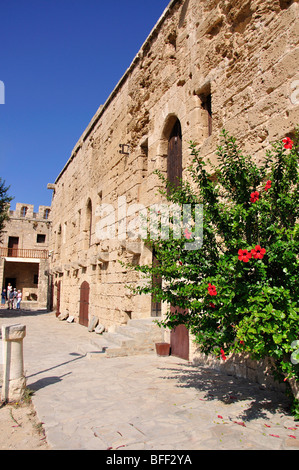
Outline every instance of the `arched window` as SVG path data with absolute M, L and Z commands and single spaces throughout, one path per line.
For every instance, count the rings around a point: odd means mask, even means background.
M 91 240 L 92 222 L 92 203 L 90 198 L 89 198 L 86 205 L 85 222 L 84 233 L 85 231 L 85 248 L 89 248 L 91 244 Z
M 61 249 L 62 233 L 62 229 L 60 224 L 59 226 L 56 233 L 56 253 L 60 256 Z
M 181 125 L 179 119 L 176 119 L 171 131 L 168 142 L 167 163 L 167 178 L 169 182 L 176 186 L 179 184 L 182 177 L 182 136 Z
M 47 208 L 47 209 L 44 210 L 44 219 L 48 219 L 49 217 L 50 211 L 51 210 Z
M 25 217 L 27 213 L 28 208 L 26 207 L 28 206 L 22 206 L 21 208 L 20 215 L 21 213 L 21 217 Z

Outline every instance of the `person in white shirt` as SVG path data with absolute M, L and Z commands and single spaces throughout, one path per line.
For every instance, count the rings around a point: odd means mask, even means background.
M 20 305 L 22 298 L 22 293 L 19 289 L 18 291 L 17 296 L 17 304 L 16 308 L 19 309 L 20 309 Z

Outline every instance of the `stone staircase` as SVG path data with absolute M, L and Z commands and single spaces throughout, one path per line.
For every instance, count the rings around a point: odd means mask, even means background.
M 163 342 L 163 329 L 154 323 L 153 322 L 153 318 L 147 318 L 143 319 L 135 319 L 129 320 L 127 324 L 122 326 L 116 327 L 114 332 L 105 332 L 100 335 L 93 332 L 90 333 L 91 336 L 89 344 L 80 347 L 80 352 L 84 354 L 89 358 L 112 357 L 116 357 L 143 354 L 150 354 L 155 353 L 155 342 Z

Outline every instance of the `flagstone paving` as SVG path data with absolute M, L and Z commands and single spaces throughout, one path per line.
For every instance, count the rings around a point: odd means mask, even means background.
M 107 358 L 100 355 L 84 355 L 80 352 L 95 333 L 88 332 L 86 328 L 77 324 L 58 320 L 53 313 L 39 312 L 25 312 L 19 316 L 3 309 L 0 313 L 0 325 L 19 323 L 25 324 L 27 332 L 24 342 L 24 360 L 28 388 L 34 391 L 33 403 L 39 419 L 44 424 L 47 440 L 52 449 L 59 450 L 101 449 L 136 450 L 293 450 L 299 450 L 299 423 L 290 415 L 288 399 L 283 393 L 264 389 L 257 384 L 203 367 L 195 366 L 175 357 L 159 357 L 154 354 L 126 357 Z

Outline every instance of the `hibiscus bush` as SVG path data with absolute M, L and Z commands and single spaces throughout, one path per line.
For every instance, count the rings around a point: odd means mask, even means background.
M 298 361 L 291 361 L 295 341 L 299 339 L 298 270 L 299 239 L 298 218 L 299 213 L 298 133 L 273 144 L 262 162 L 257 165 L 252 157 L 243 155 L 234 138 L 223 130 L 221 143 L 217 151 L 218 162 L 215 166 L 201 158 L 200 151 L 194 143 L 189 143 L 193 158 L 189 182 L 181 181 L 179 185 L 170 184 L 160 172 L 159 175 L 165 186 L 162 192 L 169 202 L 181 205 L 190 204 L 193 208 L 201 204 L 203 208 L 203 222 L 202 242 L 199 249 L 186 249 L 187 243 L 194 243 L 196 222 L 194 209 L 192 213 L 194 218 L 193 231 L 189 228 L 181 239 L 158 237 L 154 240 L 148 238 L 147 242 L 154 250 L 157 262 L 152 265 L 134 267 L 150 279 L 163 279 L 163 283 L 151 282 L 134 290 L 139 293 L 152 293 L 157 300 L 179 308 L 169 310 L 160 325 L 171 328 L 184 323 L 194 336 L 200 350 L 207 354 L 213 354 L 225 360 L 230 353 L 247 353 L 254 359 L 271 358 L 276 379 L 298 381 L 299 371 Z

